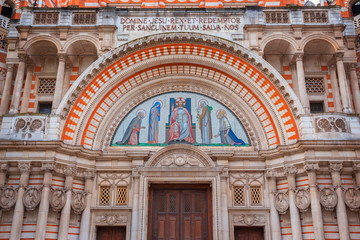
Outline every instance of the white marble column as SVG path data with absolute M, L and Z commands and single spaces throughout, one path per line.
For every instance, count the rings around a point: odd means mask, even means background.
M 320 202 L 320 198 L 318 190 L 317 182 L 316 171 L 320 169 L 318 162 L 307 162 L 304 167 L 307 172 L 309 181 L 310 192 L 311 204 L 311 212 L 312 216 L 315 239 L 316 240 L 325 240 L 324 233 L 323 222 L 322 211 Z
M 356 185 L 359 189 L 360 187 L 360 161 L 354 161 L 353 166 L 354 171 L 355 173 L 355 177 Z
M 18 191 L 17 196 L 12 223 L 11 228 L 10 236 L 10 240 L 20 240 L 22 227 L 23 225 L 24 213 L 23 196 L 25 191 L 25 187 L 27 187 L 30 173 L 31 169 L 31 163 L 27 162 L 26 163 L 22 162 L 24 163 L 18 163 L 18 166 L 20 170 L 21 175 L 20 178 L 20 182 Z
M 49 207 L 49 203 L 50 189 L 52 182 L 52 172 L 54 169 L 54 163 L 50 162 L 46 162 L 42 164 L 42 168 L 44 171 L 44 179 L 42 192 L 37 221 L 35 237 L 36 240 L 44 240 L 45 238 L 46 232 L 46 228 L 48 217 Z
M 341 177 L 340 173 L 343 167 L 341 162 L 337 162 L 333 163 L 331 163 L 330 162 L 329 169 L 331 173 L 332 180 L 332 184 L 335 189 L 338 198 L 338 202 L 336 208 L 336 212 L 340 238 L 342 240 L 350 240 L 350 236 L 349 232 L 348 221 L 347 211 L 343 197 L 343 193 L 341 185 Z
M 65 189 L 66 193 L 65 194 L 66 198 L 66 202 L 61 212 L 60 221 L 59 231 L 58 236 L 58 240 L 67 240 L 68 238 L 68 231 L 70 219 L 71 209 L 71 201 L 72 193 L 73 179 L 77 172 L 77 170 L 76 166 L 68 166 L 64 168 L 64 173 L 66 177 L 65 182 Z
M 0 114 L 1 116 L 7 113 L 8 107 L 9 107 L 11 88 L 12 87 L 13 75 L 14 65 L 12 64 L 8 64 L 7 67 L 7 72 L 5 80 L 5 82 L 2 94 L 0 109 Z
M 356 72 L 357 63 L 353 63 L 351 64 L 350 65 L 350 73 L 351 87 L 353 99 L 355 112 L 359 114 L 360 114 L 360 98 L 359 81 Z
M 65 72 L 64 80 L 63 83 L 62 94 L 62 98 L 63 98 L 68 90 L 69 90 L 70 86 L 70 82 L 72 67 L 71 65 L 66 65 Z
M 87 240 L 89 239 L 90 227 L 90 223 L 91 211 L 90 213 L 91 206 L 91 202 L 93 185 L 93 181 L 95 174 L 94 170 L 88 170 L 84 172 L 85 180 L 85 190 L 87 194 L 86 197 L 86 206 L 82 214 L 81 219 L 80 233 L 79 240 Z
M 296 54 L 295 55 L 296 61 L 297 79 L 298 83 L 297 85 L 298 87 L 299 97 L 303 107 L 304 107 L 305 113 L 310 113 L 310 107 L 308 95 L 306 89 L 305 77 L 303 63 L 303 55 L 302 53 L 298 53 Z
M 25 62 L 26 60 L 26 55 L 24 54 L 19 54 L 19 63 L 16 78 L 15 77 L 14 92 L 13 90 L 11 105 L 9 113 L 12 114 L 17 114 L 19 111 L 19 106 L 21 98 L 21 94 L 26 66 Z
M 342 110 L 340 98 L 338 82 L 336 72 L 336 68 L 334 65 L 330 65 L 329 69 L 330 71 L 330 75 L 332 90 L 333 99 L 334 103 L 335 112 L 342 112 Z
M 285 169 L 285 174 L 287 175 L 288 185 L 289 197 L 289 201 L 290 217 L 292 233 L 292 239 L 295 240 L 302 240 L 302 233 L 300 217 L 299 211 L 296 205 L 295 204 L 295 192 L 296 188 L 295 177 L 297 172 L 297 168 L 295 166 L 291 165 L 286 165 L 284 171 Z
M 346 77 L 343 61 L 343 53 L 336 53 L 336 61 L 338 74 L 340 91 L 341 95 L 342 107 L 344 113 L 351 113 L 352 111 L 350 103 L 349 90 Z
M 27 64 L 27 71 L 26 75 L 25 84 L 23 91 L 22 103 L 21 104 L 20 113 L 27 113 L 28 111 L 28 106 L 30 94 L 32 81 L 34 67 L 35 66 L 31 64 Z
M 1 163 L 0 166 L 0 188 L 4 186 L 5 186 L 6 182 L 6 177 L 8 169 L 8 163 Z M 1 221 L 2 212 L 1 208 L 0 211 L 0 219 Z
M 132 214 L 131 233 L 131 240 L 137 240 L 138 238 L 138 234 L 139 228 L 138 230 L 139 224 L 139 217 L 138 219 L 139 211 L 139 185 L 140 183 L 139 178 L 140 178 L 139 174 L 137 170 L 133 170 L 132 174 L 133 180 L 133 187 L 134 189 L 132 207 Z
M 60 53 L 58 57 L 59 61 L 57 73 L 57 77 L 56 80 L 54 96 L 52 104 L 52 113 L 54 113 L 57 109 L 60 102 L 62 98 L 63 83 L 64 79 L 65 71 L 65 67 L 66 55 L 62 53 L 61 55 Z
M 281 231 L 280 220 L 278 212 L 276 209 L 275 204 L 276 183 L 276 172 L 273 170 L 269 170 L 267 171 L 268 185 L 269 192 L 270 212 L 270 224 L 272 240 L 281 240 Z
M 223 170 L 223 171 L 220 175 L 221 196 L 221 205 L 222 219 L 221 224 L 222 222 L 222 227 L 221 225 L 222 230 L 221 239 L 226 240 L 230 239 L 229 238 L 229 224 L 228 205 L 228 201 L 227 196 L 228 198 L 228 193 L 227 188 L 228 190 L 228 184 L 227 182 L 229 173 L 227 168 Z

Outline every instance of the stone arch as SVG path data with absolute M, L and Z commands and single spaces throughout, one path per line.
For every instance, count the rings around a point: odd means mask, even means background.
M 52 43 L 56 47 L 58 54 L 61 51 L 62 47 L 60 42 L 55 37 L 51 36 L 37 36 L 30 39 L 26 42 L 22 48 L 26 51 L 31 48 L 32 45 L 40 41 L 46 41 Z
M 93 44 L 97 51 L 98 54 L 99 52 L 100 47 L 98 39 L 95 38 L 95 37 L 88 35 L 76 35 L 76 36 L 71 38 L 66 41 L 63 47 L 65 53 L 66 51 L 66 54 L 73 43 L 80 41 L 85 41 L 89 42 Z
M 300 48 L 301 52 L 304 52 L 304 50 L 307 44 L 314 40 L 322 40 L 328 42 L 333 48 L 335 53 L 336 52 L 342 50 L 342 47 L 332 38 L 324 34 L 312 34 L 304 38 L 300 44 Z
M 163 148 L 150 157 L 148 161 L 146 162 L 145 167 L 153 167 L 172 166 L 176 167 L 176 166 L 180 167 L 187 166 L 210 167 L 214 167 L 217 165 L 213 161 L 208 155 L 198 148 L 190 145 L 182 144 L 175 144 Z
M 359 0 L 349 0 L 346 5 L 346 7 L 350 15 L 350 17 L 354 17 L 353 15 L 352 8 L 358 1 L 359 3 Z
M 62 140 L 70 144 L 81 144 L 85 147 L 94 149 L 97 130 L 110 115 L 111 109 L 118 100 L 126 96 L 134 88 L 170 73 L 182 69 L 179 73 L 183 74 L 187 73 L 207 78 L 219 86 L 229 89 L 248 102 L 253 112 L 261 122 L 266 122 L 262 127 L 268 135 L 267 139 L 269 146 L 274 147 L 280 144 L 287 144 L 300 138 L 297 126 L 297 114 L 302 113 L 303 109 L 299 101 L 290 87 L 278 72 L 269 64 L 253 52 L 239 45 L 211 36 L 200 34 L 194 34 L 190 37 L 184 33 L 164 34 L 155 35 L 133 41 L 119 47 L 107 53 L 92 64 L 78 79 L 69 90 L 58 108 L 57 113 L 66 119 L 63 126 Z M 131 111 L 131 104 L 124 108 L 124 111 Z M 205 70 L 208 75 L 202 76 Z M 85 135 L 79 136 L 82 131 Z M 219 98 L 224 99 L 224 94 Z
M 282 40 L 288 42 L 293 48 L 295 50 L 299 49 L 299 46 L 297 42 L 291 37 L 285 34 L 280 34 L 281 33 L 277 34 L 273 34 L 263 39 L 263 40 L 260 45 L 260 48 L 263 53 L 265 48 L 270 42 L 277 40 Z

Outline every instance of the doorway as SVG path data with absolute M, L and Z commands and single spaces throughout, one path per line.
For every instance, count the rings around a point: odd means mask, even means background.
M 235 233 L 234 231 L 235 238 L 233 239 L 238 240 L 264 240 L 264 231 L 263 227 L 235 227 Z
M 119 226 L 111 227 L 104 227 L 102 226 L 97 228 L 97 240 L 125 240 L 126 238 L 126 227 Z
M 149 207 L 149 221 L 148 240 L 212 240 L 212 234 L 211 190 L 209 185 L 154 185 L 150 188 Z

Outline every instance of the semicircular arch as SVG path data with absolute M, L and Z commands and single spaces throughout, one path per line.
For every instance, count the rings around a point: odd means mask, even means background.
M 100 47 L 99 41 L 95 38 L 95 37 L 87 35 L 77 35 L 67 40 L 64 44 L 63 48 L 66 53 L 68 52 L 70 47 L 75 43 L 81 41 L 85 41 L 89 42 L 93 44 L 97 51 L 98 54 Z
M 271 42 L 275 41 L 280 40 L 288 42 L 295 52 L 298 48 L 299 50 L 299 46 L 295 40 L 291 37 L 285 34 L 272 34 L 267 37 L 262 40 L 264 41 L 261 41 L 260 48 L 263 53 L 267 45 Z
M 304 37 L 300 44 L 300 48 L 302 52 L 304 52 L 306 45 L 312 41 L 317 40 L 321 40 L 329 43 L 333 48 L 334 52 L 341 50 L 341 48 L 337 42 L 332 38 L 324 34 L 311 34 L 310 36 Z
M 58 54 L 61 51 L 62 47 L 61 48 L 61 43 L 55 37 L 46 35 L 47 36 L 43 35 L 41 36 L 37 36 L 30 39 L 24 44 L 23 49 L 26 51 L 31 48 L 32 45 L 38 42 L 43 41 L 51 42 L 56 47 Z

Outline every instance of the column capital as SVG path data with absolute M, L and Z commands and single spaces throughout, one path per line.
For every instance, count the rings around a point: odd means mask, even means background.
M 9 168 L 8 163 L 1 163 L 0 166 L 0 172 L 7 172 Z
M 20 162 L 18 163 L 18 167 L 20 170 L 21 174 L 25 173 L 29 173 L 31 170 L 31 163 L 29 162 Z
M 330 172 L 340 172 L 342 170 L 343 166 L 342 162 L 334 162 L 329 164 L 329 168 Z
M 360 161 L 354 161 L 353 164 L 353 170 L 359 172 L 360 172 Z
M 302 52 L 298 52 L 294 54 L 295 60 L 298 61 L 303 61 L 303 59 L 304 53 Z
M 87 169 L 84 173 L 85 180 L 86 179 L 93 179 L 95 176 L 95 170 L 93 169 Z
M 64 53 L 59 53 L 58 56 L 59 62 L 65 62 L 67 55 Z
M 42 165 L 41 169 L 45 171 L 46 172 L 50 172 L 54 170 L 55 168 L 55 163 L 53 162 L 43 162 Z
M 266 173 L 266 177 L 269 178 L 275 178 L 279 175 L 278 174 L 277 170 L 273 169 L 267 169 Z
M 315 172 L 320 169 L 319 164 L 319 162 L 305 162 L 304 167 L 305 171 L 310 172 Z
M 294 165 L 285 165 L 284 168 L 285 175 L 291 176 L 292 175 L 297 175 L 295 174 L 299 171 L 298 170 Z
M 64 167 L 64 169 L 63 170 L 65 175 L 68 176 L 75 176 L 77 173 L 77 166 L 75 165 L 71 165 Z
M 334 55 L 336 59 L 336 61 L 342 61 L 344 56 L 344 52 L 336 52 L 338 53 L 334 53 L 336 54 Z
M 26 53 L 18 53 L 18 56 L 19 62 L 26 62 L 27 61 L 27 57 Z

